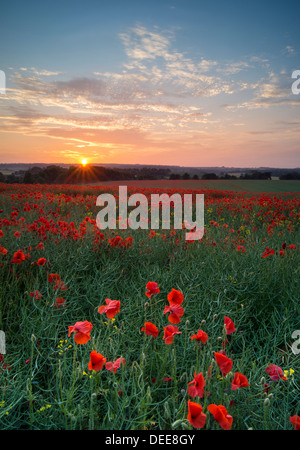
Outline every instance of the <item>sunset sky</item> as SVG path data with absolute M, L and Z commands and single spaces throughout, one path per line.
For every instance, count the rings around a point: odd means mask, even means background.
M 83 1 L 28 1 L 2 2 L 1 11 L 1 31 L 0 69 L 6 74 L 6 92 L 0 96 L 0 163 L 78 163 L 85 157 L 88 163 L 117 163 L 195 166 L 270 167 L 296 168 L 300 166 L 300 96 L 292 93 L 292 72 L 300 69 L 300 3 L 293 1 L 254 1 L 248 2 L 219 0 Z

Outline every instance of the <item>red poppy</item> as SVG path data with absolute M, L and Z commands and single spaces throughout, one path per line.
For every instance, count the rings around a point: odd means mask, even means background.
M 16 238 L 20 238 L 21 237 L 21 233 L 18 231 L 17 230 L 14 234 L 14 235 Z
M 42 298 L 42 294 L 37 290 L 36 290 L 32 292 L 30 292 L 30 296 L 36 298 L 34 299 L 38 299 Z
M 206 334 L 203 330 L 199 330 L 198 329 L 197 334 L 193 334 L 193 336 L 189 339 L 193 340 L 196 339 L 197 341 L 201 341 L 202 343 L 206 343 L 208 339 L 208 337 L 207 332 Z
M 6 255 L 8 253 L 7 249 L 3 248 L 5 247 L 0 246 L 0 252 L 1 254 Z
M 231 389 L 234 390 L 235 390 L 242 387 L 248 387 L 249 385 L 249 383 L 245 375 L 242 374 L 238 372 L 235 372 L 233 382 L 232 380 Z
M 145 322 L 144 325 L 144 326 L 141 330 L 142 332 L 143 330 L 146 335 L 151 335 L 155 338 L 157 337 L 159 333 L 158 329 L 153 323 L 149 322 Z
M 132 237 L 127 237 L 124 242 L 124 247 L 127 248 L 131 247 L 133 243 L 133 241 L 134 241 Z
M 11 262 L 17 264 L 19 264 L 26 259 L 24 252 L 21 250 L 17 250 L 19 251 L 15 252 L 13 258 Z
M 177 326 L 169 325 L 166 327 L 164 327 L 164 332 L 163 341 L 164 339 L 166 344 L 171 344 L 173 341 L 175 335 L 178 334 L 182 334 L 182 332 L 178 331 L 178 327 Z
M 66 300 L 63 298 L 56 298 L 55 302 L 53 306 L 57 308 L 59 308 L 64 305 L 64 304 Z
M 2 230 L 0 230 L 0 238 L 4 236 L 4 234 Z
M 48 276 L 48 282 L 51 283 L 56 282 L 57 284 L 60 280 L 60 275 L 58 274 L 50 273 Z
M 46 261 L 46 258 L 39 258 L 36 264 L 40 266 L 45 265 Z
M 93 350 L 90 354 L 90 360 L 88 366 L 88 368 L 89 370 L 100 371 L 105 363 L 107 359 L 103 357 L 103 355 L 94 351 Z
M 147 291 L 146 290 L 145 295 L 149 298 L 151 298 L 151 296 L 161 292 L 156 282 L 151 282 L 151 281 L 147 283 L 146 287 Z
M 189 401 L 188 402 L 188 412 L 187 419 L 191 425 L 195 428 L 202 428 L 205 426 L 206 420 L 206 415 L 201 411 L 203 410 L 202 406 L 197 403 Z
M 188 383 L 189 387 L 188 388 L 188 393 L 191 397 L 195 397 L 198 396 L 201 398 L 203 397 L 204 393 L 205 380 L 203 376 L 202 372 L 198 374 L 197 375 L 195 371 L 194 378 L 195 379 Z
M 211 404 L 207 407 L 208 411 L 209 411 L 213 414 L 214 418 L 224 430 L 228 430 L 232 427 L 233 419 L 231 415 L 227 414 L 227 412 L 226 408 L 222 405 Z
M 265 250 L 265 251 L 262 256 L 265 258 L 270 255 L 276 254 L 274 253 L 276 252 L 272 249 L 268 249 L 270 248 L 268 246 Z
M 181 321 L 180 316 L 181 318 L 184 313 L 184 308 L 179 305 L 180 304 L 172 303 L 174 304 L 170 304 L 170 306 L 165 306 L 165 308 L 162 314 L 171 313 L 168 318 L 169 322 L 172 323 L 180 323 Z
M 123 366 L 125 365 L 125 359 L 123 358 L 118 358 L 116 361 L 112 362 L 108 362 L 105 364 L 105 368 L 110 371 L 114 373 L 116 373 L 118 369 L 121 365 L 122 362 Z
M 175 303 L 176 304 L 180 304 L 183 302 L 184 298 L 183 294 L 180 291 L 173 288 L 172 288 L 171 292 L 168 294 L 167 299 L 170 304 L 171 305 Z
M 103 305 L 98 308 L 98 312 L 101 314 L 105 313 L 106 314 L 108 319 L 114 318 L 114 317 L 120 310 L 120 301 L 117 300 L 105 299 L 107 306 Z
M 283 373 L 282 369 L 278 366 L 274 364 L 270 364 L 265 370 L 265 372 L 269 374 L 271 379 L 274 381 L 278 381 L 279 379 L 286 380 L 287 380 L 287 377 L 284 376 Z
M 93 326 L 91 322 L 85 321 L 81 322 L 80 320 L 80 322 L 76 322 L 74 326 L 69 326 L 69 332 L 68 336 L 70 336 L 72 332 L 75 332 L 74 341 L 78 344 L 85 344 L 89 340 L 91 339 L 90 334 L 90 332 Z
M 290 416 L 289 419 L 290 421 L 293 425 L 295 429 L 296 430 L 300 430 L 300 417 L 297 415 L 293 415 L 295 416 Z
M 224 317 L 224 325 L 226 330 L 226 334 L 231 334 L 236 331 L 236 329 L 233 322 L 229 317 L 225 316 Z
M 221 370 L 223 376 L 226 376 L 231 370 L 233 365 L 233 361 L 225 355 L 221 353 L 215 352 L 215 358 L 218 365 Z

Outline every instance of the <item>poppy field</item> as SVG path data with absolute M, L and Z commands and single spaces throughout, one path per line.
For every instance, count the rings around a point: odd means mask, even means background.
M 99 230 L 96 223 L 97 212 L 96 199 L 102 191 L 118 196 L 117 186 L 24 185 L 0 183 L 0 327 L 5 333 L 6 353 L 0 355 L 0 430 L 235 430 L 300 430 L 299 361 L 300 343 L 294 331 L 299 330 L 299 299 L 300 199 L 297 193 L 250 193 L 205 188 L 196 191 L 205 195 L 205 230 L 201 240 L 186 241 L 184 229 Z M 139 188 L 147 196 L 162 189 Z M 129 193 L 138 191 L 137 187 L 128 188 Z

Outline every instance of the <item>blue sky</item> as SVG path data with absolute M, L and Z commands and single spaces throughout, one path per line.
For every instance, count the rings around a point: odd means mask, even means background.
M 299 32 L 300 5 L 295 2 L 269 1 L 244 3 L 237 1 L 130 1 L 124 2 L 85 1 L 8 2 L 2 6 L 1 49 L 1 69 L 6 73 L 6 95 L 0 97 L 0 162 L 75 162 L 85 156 L 90 162 L 159 164 L 202 165 L 299 167 L 299 113 L 300 97 L 291 93 L 292 71 L 300 69 Z

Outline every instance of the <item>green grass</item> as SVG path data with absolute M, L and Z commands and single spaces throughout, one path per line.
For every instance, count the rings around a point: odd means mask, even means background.
M 296 180 L 295 181 L 287 180 L 240 180 L 235 180 L 152 180 L 138 180 L 118 181 L 114 181 L 98 183 L 98 185 L 111 186 L 125 185 L 143 188 L 153 188 L 176 189 L 216 189 L 243 192 L 266 193 L 300 193 L 300 182 Z

